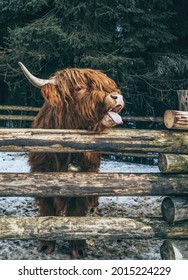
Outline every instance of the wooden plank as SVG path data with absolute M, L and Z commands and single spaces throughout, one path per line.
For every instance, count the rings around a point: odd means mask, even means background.
M 0 196 L 36 196 L 40 197 L 55 196 L 90 196 L 94 195 L 105 196 L 151 196 L 174 195 L 188 195 L 188 174 L 167 175 L 159 174 L 137 174 L 115 173 L 92 173 L 94 172 L 86 173 L 72 172 L 57 173 L 51 172 L 53 173 L 23 173 L 19 174 L 15 173 L 0 173 Z
M 134 219 L 114 217 L 105 218 L 91 217 L 54 217 L 49 217 L 0 217 L 0 239 L 46 239 L 50 240 L 59 239 L 85 239 L 90 238 L 104 239 L 108 238 L 113 239 L 117 239 L 121 238 L 126 239 L 149 239 L 153 238 L 184 239 L 188 239 L 188 223 L 182 223 L 177 226 L 171 226 L 159 219 Z
M 186 132 L 182 132 L 163 130 L 144 130 L 122 129 L 114 129 L 108 130 L 100 134 L 96 134 L 95 132 L 89 132 L 85 130 L 81 130 L 37 129 L 0 129 L 0 151 L 22 151 L 45 152 L 74 152 L 93 151 L 114 152 L 127 151 L 148 152 L 181 153 L 188 154 L 188 135 Z

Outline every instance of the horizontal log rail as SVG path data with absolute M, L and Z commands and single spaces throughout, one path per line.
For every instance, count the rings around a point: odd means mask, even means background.
M 40 108 L 39 107 L 23 106 L 14 106 L 4 105 L 0 105 L 0 110 L 3 111 L 31 111 L 38 112 Z
M 156 117 L 148 116 L 150 117 L 136 116 L 124 116 L 122 117 L 123 121 L 128 121 L 143 122 L 163 122 L 163 117 Z
M 10 120 L 14 121 L 12 120 L 28 121 L 32 121 L 36 118 L 34 116 L 30 116 L 18 115 L 0 115 L 0 120 Z
M 161 117 L 152 117 L 132 116 L 125 116 L 121 118 L 124 120 L 122 121 L 128 122 L 132 121 L 137 122 L 163 122 L 163 118 Z M 35 118 L 35 116 L 18 115 L 0 115 L 0 120 L 20 120 L 33 121 Z
M 188 223 L 180 223 L 176 226 L 171 226 L 162 220 L 160 219 L 149 219 L 145 218 L 141 219 L 134 219 L 114 217 L 109 218 L 87 217 L 20 217 L 16 218 L 8 217 L 0 217 L 0 239 L 46 239 L 50 240 L 57 239 L 78 239 L 95 238 L 100 239 L 104 238 L 115 239 L 146 239 L 157 238 L 172 239 L 176 238 L 183 239 L 188 239 Z
M 84 173 L 72 172 L 56 173 L 24 173 L 20 174 L 16 173 L 0 173 L 0 196 L 36 196 L 40 197 L 53 196 L 90 196 L 94 195 L 107 196 L 148 196 L 181 195 L 188 195 L 188 174 L 178 174 L 174 175 L 160 174 L 136 174 L 114 173 Z
M 121 118 L 125 121 L 129 121 L 152 122 L 163 122 L 163 117 L 156 117 L 150 116 L 146 117 L 142 116 L 124 116 Z M 26 111 L 37 112 L 41 109 L 39 107 L 15 106 L 0 105 L 0 111 Z M 8 115 L 0 115 L 0 119 L 8 120 L 11 119 L 12 116 Z M 18 118 L 22 116 L 13 116 L 15 120 L 21 120 Z M 34 117 L 30 118 L 28 116 L 28 120 L 30 121 L 34 119 Z M 25 117 L 27 117 L 26 115 Z
M 112 129 L 100 134 L 98 134 L 84 130 L 80 130 L 34 129 L 0 129 L 0 151 L 18 151 L 49 152 L 72 152 L 95 151 L 111 152 L 128 151 L 146 152 L 181 153 L 188 154 L 188 132 L 163 130 L 150 130 L 116 129 Z

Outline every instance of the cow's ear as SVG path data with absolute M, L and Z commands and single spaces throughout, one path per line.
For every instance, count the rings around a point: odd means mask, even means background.
M 48 83 L 49 84 L 45 84 L 41 89 L 42 95 L 47 103 L 52 106 L 58 106 L 62 105 L 62 100 L 58 91 L 55 85 Z

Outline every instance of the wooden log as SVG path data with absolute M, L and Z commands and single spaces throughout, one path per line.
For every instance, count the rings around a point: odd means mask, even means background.
M 153 118 L 155 117 L 133 117 L 135 116 L 130 117 L 124 116 L 126 117 L 122 117 L 123 121 L 127 121 L 131 122 L 129 121 L 142 122 L 163 122 L 163 118 L 159 117 Z M 19 115 L 0 115 L 0 120 L 20 120 L 21 116 Z M 35 118 L 35 116 L 28 116 L 24 116 L 26 120 L 31 121 L 33 121 Z M 28 117 L 28 119 L 26 118 Z
M 188 112 L 172 110 L 167 110 L 164 115 L 164 122 L 165 126 L 169 129 L 179 129 L 188 130 Z
M 188 155 L 180 154 L 160 154 L 159 157 L 158 166 L 160 171 L 164 173 L 184 173 L 188 172 Z
M 125 121 L 131 121 L 148 122 L 163 122 L 163 118 L 161 117 L 155 117 L 151 116 L 147 117 L 139 116 L 124 116 L 121 118 Z M 0 110 L 3 111 L 30 111 L 37 112 L 41 109 L 38 107 L 20 106 L 14 106 L 0 105 Z
M 185 241 L 179 240 L 165 240 L 161 246 L 160 248 L 160 252 L 162 260 L 188 260 L 188 242 L 186 239 Z
M 127 151 L 148 152 L 181 153 L 188 154 L 188 135 L 186 132 L 168 131 L 144 130 L 122 129 L 112 129 L 97 135 L 95 132 L 89 132 L 85 130 L 79 130 L 35 129 L 0 129 L 0 151 L 22 151 L 45 152 L 72 152 L 95 151 L 112 152 Z
M 179 110 L 182 111 L 188 111 L 188 90 L 178 90 L 177 92 L 178 98 Z
M 40 108 L 36 107 L 22 106 L 11 106 L 7 105 L 9 106 L 4 105 L 0 105 L 0 110 L 5 111 L 31 111 L 38 112 Z
M 117 239 L 121 238 L 126 239 L 131 239 L 135 238 L 137 239 L 166 238 L 173 239 L 175 238 L 184 239 L 188 238 L 188 223 L 183 223 L 180 225 L 174 227 L 169 225 L 160 219 L 134 219 L 114 217 L 103 218 L 93 217 L 54 217 L 49 217 L 0 217 L 0 239 L 46 239 L 50 240 L 57 239 L 78 239 L 95 238 L 100 239 L 104 238 Z
M 167 175 L 159 174 L 137 174 L 115 173 L 88 173 L 72 172 L 56 173 L 23 173 L 19 174 L 3 173 L 0 174 L 0 196 L 38 196 L 42 197 L 51 196 L 63 196 L 67 197 L 72 196 L 90 196 L 94 195 L 105 196 L 144 196 L 179 195 L 188 195 L 188 174 Z
M 150 117 L 136 116 L 124 116 L 122 117 L 123 121 L 128 121 L 143 122 L 163 122 L 163 118 L 161 117 L 156 117 L 148 116 Z
M 164 219 L 168 222 L 172 224 L 173 224 L 178 221 L 187 220 L 188 220 L 188 197 L 165 197 L 162 202 L 161 207 L 161 211 Z
M 0 115 L 0 120 L 14 120 L 29 121 L 33 121 L 35 117 L 34 116 L 30 116 L 16 115 Z
M 132 122 L 130 121 L 139 122 L 163 122 L 163 118 L 159 117 L 143 117 L 139 116 L 141 117 L 132 116 L 128 117 L 129 116 L 125 116 L 121 118 L 124 120 L 122 121 L 127 121 Z M 21 115 L 0 115 L 0 120 L 22 120 L 22 116 Z M 35 119 L 35 116 L 23 116 L 24 117 L 23 120 L 32 121 Z M 28 111 L 30 111 L 29 109 Z

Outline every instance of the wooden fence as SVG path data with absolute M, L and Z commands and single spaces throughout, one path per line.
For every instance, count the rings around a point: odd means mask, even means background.
M 0 114 L 0 120 L 9 120 L 28 121 L 33 121 L 35 117 L 36 116 L 33 116 L 23 115 L 23 111 L 25 113 L 31 112 L 35 114 L 39 111 L 40 108 L 36 107 L 20 106 L 10 106 L 0 105 L 0 111 L 5 112 L 5 114 Z M 139 122 L 137 121 L 144 122 L 163 122 L 163 118 L 159 117 L 155 117 L 151 116 L 152 117 L 130 116 L 124 116 L 123 119 L 125 121 L 134 121 Z M 13 115 L 6 112 L 21 112 L 21 114 Z
M 26 127 L 30 127 L 31 123 L 34 119 L 36 114 L 39 110 L 40 109 L 39 107 L 17 106 L 12 106 L 0 105 L 0 127 L 6 127 L 10 128 L 13 127 L 19 128 Z M 151 117 L 135 116 L 123 116 L 122 118 L 124 122 L 130 123 L 131 126 L 133 121 L 134 123 L 141 122 L 146 122 L 151 124 L 154 123 L 163 123 L 163 118 L 161 117 L 157 117 L 149 116 Z M 158 153 L 137 152 L 135 153 L 130 151 L 126 152 L 125 151 L 123 152 L 116 152 L 115 155 L 118 156 L 129 158 L 130 158 L 131 161 L 133 158 L 148 158 L 146 159 L 152 158 L 150 159 L 158 158 Z M 109 151 L 108 154 L 114 154 L 113 151 Z M 103 151 L 103 154 L 107 153 L 105 152 Z M 30 114 L 32 115 L 28 115 L 28 113 Z
M 188 135 L 186 131 L 188 127 L 187 119 L 183 116 L 184 130 L 178 130 L 182 125 L 182 114 L 177 112 L 170 112 L 175 117 L 174 122 L 176 130 L 148 130 L 114 129 L 98 135 L 92 132 L 81 130 L 13 129 L 0 129 L 0 151 L 51 152 L 69 152 L 73 153 L 87 151 L 101 151 L 106 153 L 133 152 L 138 153 L 142 152 L 155 153 L 161 153 L 159 163 L 161 173 L 151 174 L 96 173 L 81 173 L 77 172 L 53 173 L 34 173 L 26 174 L 0 173 L 0 196 L 39 196 L 43 197 L 52 196 L 86 196 L 90 195 L 109 196 L 167 196 L 163 202 L 162 209 L 163 218 L 142 218 L 138 219 L 132 218 L 108 217 L 104 218 L 94 217 L 5 217 L 0 217 L 0 239 L 7 239 L 63 239 L 107 238 L 116 239 L 146 239 L 157 238 L 165 240 L 161 248 L 161 258 L 177 258 L 172 252 L 175 245 L 170 241 L 175 239 L 184 243 L 188 241 L 188 208 L 187 204 L 188 190 L 188 167 Z M 186 252 L 181 258 L 188 257 Z M 168 121 L 170 116 L 166 113 Z M 180 169 L 175 168 L 181 165 Z

